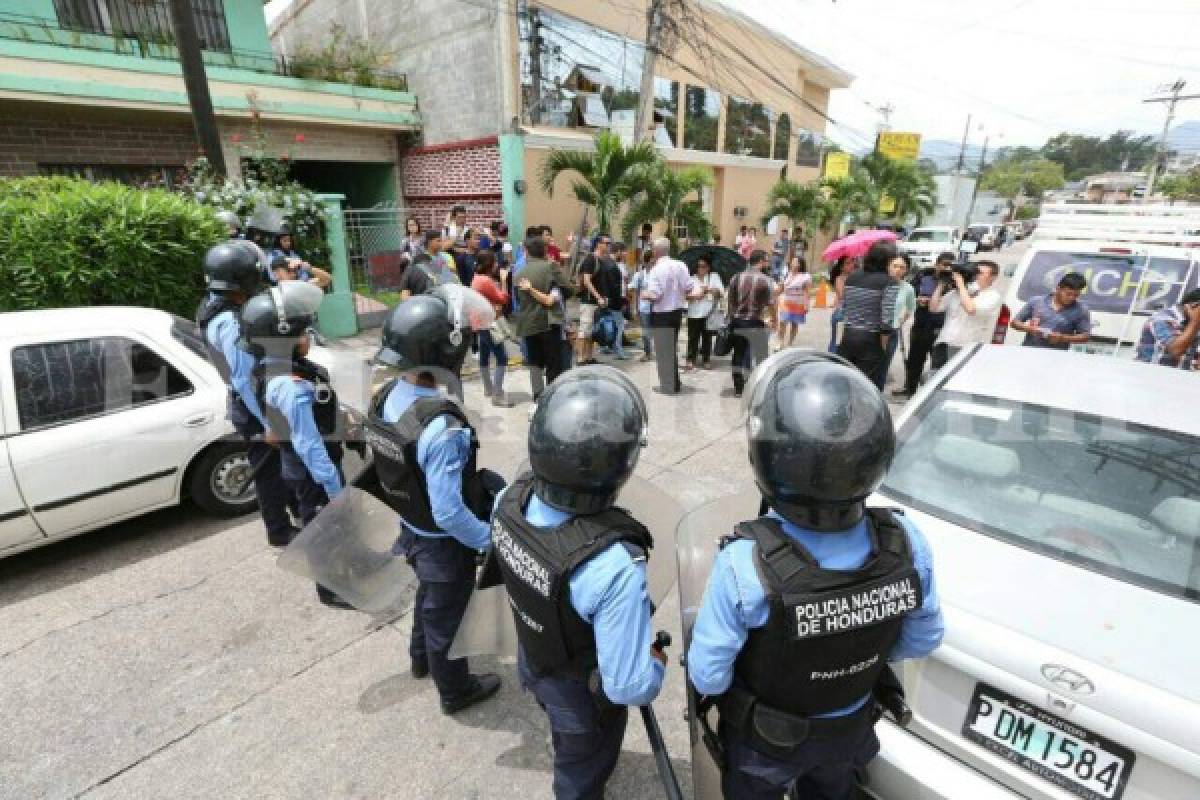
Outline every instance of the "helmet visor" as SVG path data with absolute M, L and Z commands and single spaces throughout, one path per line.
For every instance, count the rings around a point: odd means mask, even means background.
M 491 302 L 478 292 L 458 284 L 447 284 L 434 289 L 431 293 L 444 301 L 448 308 L 450 321 L 454 328 L 461 331 L 480 331 L 489 328 L 496 318 L 495 310 Z
M 266 204 L 262 204 L 257 206 L 247 221 L 246 227 L 277 235 L 283 231 L 285 220 L 284 212 L 280 209 Z

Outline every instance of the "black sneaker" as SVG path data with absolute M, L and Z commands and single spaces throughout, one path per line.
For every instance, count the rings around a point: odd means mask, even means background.
M 891 396 L 898 399 L 905 398 L 910 398 L 916 393 L 906 388 L 899 388 L 891 392 Z
M 287 547 L 298 533 L 299 535 L 301 528 L 290 526 L 279 533 L 275 534 L 269 532 L 267 538 L 269 546 L 274 547 Z
M 493 673 L 485 673 L 471 677 L 471 686 L 465 694 L 458 698 L 450 701 L 441 700 L 441 708 L 444 714 L 451 715 L 484 701 L 496 693 L 502 684 L 499 676 Z
M 415 679 L 425 679 L 429 674 L 429 666 L 427 660 L 412 659 L 410 663 L 410 674 Z

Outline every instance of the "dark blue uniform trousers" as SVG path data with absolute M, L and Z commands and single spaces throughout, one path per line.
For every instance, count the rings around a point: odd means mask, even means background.
M 556 800 L 603 800 L 605 784 L 615 769 L 625 733 L 628 715 L 627 707 L 599 703 L 582 680 L 565 677 L 532 675 L 521 652 L 519 656 L 518 671 L 523 688 L 532 692 L 549 717 L 554 755 L 553 789 Z
M 278 448 L 269 445 L 260 438 L 263 431 L 261 424 L 253 417 L 239 398 L 232 396 L 230 404 L 230 419 L 235 429 L 247 443 L 247 458 L 254 471 L 254 483 L 261 515 L 269 538 L 277 540 L 287 535 L 293 526 L 288 513 L 289 499 L 289 490 L 282 477 L 281 460 Z
M 450 536 L 436 537 L 417 536 L 406 528 L 394 548 L 397 553 L 404 555 L 415 571 L 419 581 L 416 596 L 409 652 L 412 661 L 427 663 L 442 700 L 451 703 L 470 692 L 471 686 L 467 658 L 449 659 L 448 653 L 467 607 L 475 582 L 475 552 Z
M 785 759 L 769 756 L 753 748 L 737 731 L 726 725 L 720 726 L 720 736 L 725 746 L 727 763 L 722 779 L 723 796 L 728 800 L 782 800 L 794 783 L 794 800 L 847 800 L 853 796 L 857 770 L 863 768 L 879 752 L 879 743 L 870 713 L 859 713 L 861 723 L 846 733 L 835 737 L 809 740 L 795 748 Z

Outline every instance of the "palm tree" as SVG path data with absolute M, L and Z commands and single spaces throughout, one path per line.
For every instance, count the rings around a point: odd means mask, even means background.
M 580 202 L 594 209 L 597 216 L 597 229 L 604 234 L 611 233 L 612 222 L 618 207 L 635 191 L 629 179 L 635 167 L 648 166 L 657 162 L 659 158 L 653 144 L 645 142 L 626 147 L 618 135 L 609 131 L 601 131 L 595 136 L 595 152 L 571 150 L 553 150 L 541 168 L 539 177 L 543 191 L 549 196 L 553 196 L 555 181 L 560 174 L 574 172 L 578 176 L 572 185 L 575 196 Z
M 703 209 L 701 194 L 703 188 L 713 185 L 713 176 L 707 168 L 691 167 L 678 171 L 671 170 L 661 160 L 649 166 L 636 168 L 630 175 L 629 184 L 634 190 L 629 207 L 622 221 L 622 236 L 629 242 L 641 225 L 661 221 L 666 222 L 666 235 L 674 252 L 679 248 L 675 229 L 680 225 L 687 228 L 689 239 L 707 241 L 713 226 Z
M 778 216 L 788 217 L 794 227 L 803 226 L 810 234 L 814 230 L 825 227 L 828 219 L 830 210 L 819 183 L 801 184 L 781 178 L 770 190 L 767 197 L 767 207 L 761 219 L 764 229 L 773 217 Z M 790 253 L 785 253 L 785 261 L 790 261 Z
M 858 163 L 855 170 L 861 189 L 863 221 L 873 227 L 883 213 L 882 209 L 889 194 L 888 190 L 896 179 L 898 162 L 876 151 L 864 156 Z
M 936 207 L 936 184 L 932 176 L 910 163 L 896 163 L 892 177 L 892 181 L 888 188 L 888 196 L 895 202 L 894 215 L 895 220 L 903 225 L 910 217 L 914 218 L 916 226 L 920 226 L 926 216 L 933 213 Z
M 848 214 L 856 217 L 864 208 L 866 200 L 864 184 L 858 172 L 853 172 L 848 177 L 826 180 L 822 185 L 825 192 L 826 202 L 829 211 L 827 229 L 835 239 L 839 237 L 844 219 Z

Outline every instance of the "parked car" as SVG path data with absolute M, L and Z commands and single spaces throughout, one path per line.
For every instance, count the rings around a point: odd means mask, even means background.
M 1200 416 L 1195 415 L 1196 378 L 1189 373 L 1114 359 L 1088 359 L 1054 351 L 976 345 L 963 351 L 922 388 L 897 419 L 898 448 L 888 477 L 871 504 L 898 507 L 923 530 L 937 559 L 937 589 L 948 622 L 944 644 L 925 661 L 905 663 L 903 679 L 914 718 L 904 729 L 885 718 L 877 727 L 883 750 L 869 768 L 869 791 L 888 800 L 1066 798 L 1185 800 L 1200 797 L 1200 683 L 1195 680 L 1200 651 L 1200 515 Z
M 0 314 L 0 558 L 189 499 L 209 514 L 232 517 L 255 509 L 256 499 L 244 445 L 227 420 L 227 390 L 196 333 L 194 322 L 155 309 L 95 307 Z
M 982 251 L 992 250 L 995 246 L 996 235 L 998 226 L 991 224 L 975 224 L 969 226 L 964 237 L 970 239 L 978 243 L 978 249 Z
M 944 252 L 958 253 L 961 233 L 959 228 L 951 226 L 925 226 L 914 229 L 903 242 L 898 245 L 900 251 L 909 255 L 915 267 L 920 268 L 933 267 L 938 255 Z

